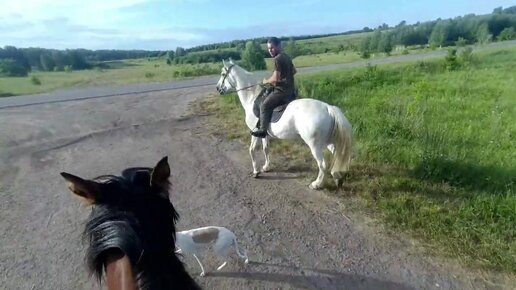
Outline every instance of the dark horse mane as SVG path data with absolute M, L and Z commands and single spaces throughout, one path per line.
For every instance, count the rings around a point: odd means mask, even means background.
M 120 176 L 108 175 L 98 177 L 93 180 L 100 185 L 101 196 L 95 203 L 86 224 L 84 236 L 89 245 L 86 256 L 86 260 L 90 271 L 92 271 L 100 281 L 103 275 L 108 252 L 113 250 L 120 251 L 129 258 L 140 289 L 201 289 L 186 271 L 183 264 L 174 253 L 175 247 L 175 224 L 180 217 L 169 199 L 168 191 L 169 183 L 164 187 L 151 186 L 151 180 L 152 168 L 137 167 L 124 170 Z

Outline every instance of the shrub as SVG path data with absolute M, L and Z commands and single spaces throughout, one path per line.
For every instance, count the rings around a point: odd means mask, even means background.
M 37 85 L 41 85 L 41 82 L 39 78 L 35 76 L 31 76 L 30 80 L 32 84 Z

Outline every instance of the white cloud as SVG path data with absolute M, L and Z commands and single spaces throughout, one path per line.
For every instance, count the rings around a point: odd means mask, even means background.
M 138 9 L 123 9 L 141 5 L 154 4 L 161 0 L 119 0 L 115 1 L 103 0 L 91 0 L 78 2 L 67 0 L 25 0 L 13 1 L 9 0 L 8 4 L 0 0 L 0 7 L 9 5 L 9 9 L 0 9 L 0 46 L 11 45 L 22 47 L 35 46 L 60 49 L 81 47 L 94 49 L 105 48 L 146 48 L 145 43 L 152 43 L 150 49 L 172 49 L 176 46 L 194 43 L 202 43 L 203 35 L 189 29 L 173 28 L 166 28 L 158 26 L 142 26 L 139 22 L 132 26 L 131 19 L 142 19 Z M 175 1 L 187 2 L 196 4 L 203 3 L 210 0 L 167 0 L 168 4 Z M 122 47 L 125 45 L 137 45 L 134 47 Z

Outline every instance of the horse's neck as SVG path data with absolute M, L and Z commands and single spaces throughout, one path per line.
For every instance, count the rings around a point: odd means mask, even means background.
M 200 289 L 199 287 L 185 269 L 183 265 L 172 250 L 170 252 L 158 254 L 159 253 L 153 253 L 154 257 L 142 256 L 138 266 L 139 270 L 137 274 L 139 278 L 140 290 L 159 289 Z
M 242 70 L 237 74 L 235 74 L 237 94 L 242 105 L 247 112 L 248 109 L 252 110 L 253 103 L 255 98 L 259 91 L 259 86 L 254 87 L 253 85 L 256 85 L 256 81 L 252 73 L 247 72 Z

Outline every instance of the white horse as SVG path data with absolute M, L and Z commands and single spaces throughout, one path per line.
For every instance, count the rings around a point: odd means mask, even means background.
M 292 139 L 300 137 L 309 147 L 319 169 L 318 178 L 309 185 L 310 189 L 321 189 L 328 166 L 324 159 L 323 151 L 326 147 L 333 154 L 333 163 L 331 167 L 331 174 L 337 186 L 341 187 L 343 180 L 343 172 L 348 171 L 352 153 L 352 126 L 339 108 L 314 99 L 304 98 L 290 102 L 278 122 L 271 124 L 267 133 L 274 138 L 285 139 Z M 230 59 L 228 63 L 223 60 L 223 67 L 221 71 L 221 76 L 216 86 L 219 93 L 224 94 L 231 91 L 236 92 L 245 111 L 245 121 L 250 130 L 257 125 L 258 118 L 253 114 L 253 104 L 261 89 L 252 73 L 248 72 L 236 64 Z M 255 154 L 258 143 L 258 138 L 251 135 L 251 143 L 249 148 L 253 169 L 253 174 L 256 178 L 260 172 L 256 163 Z M 261 139 L 266 162 L 261 171 L 266 172 L 270 170 L 269 147 L 269 135 Z

